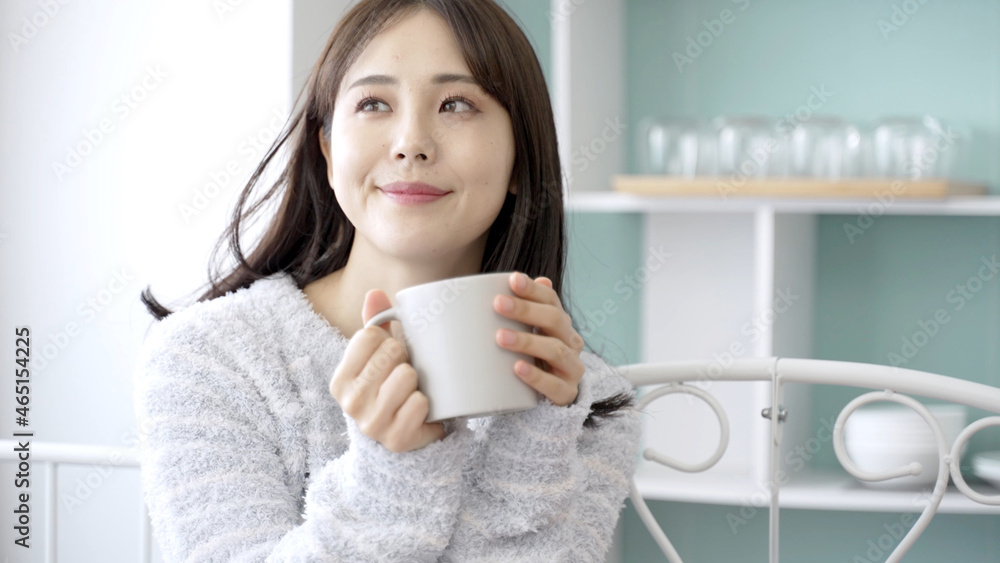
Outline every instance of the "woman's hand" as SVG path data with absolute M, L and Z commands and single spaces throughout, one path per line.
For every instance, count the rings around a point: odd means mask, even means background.
M 362 328 L 351 339 L 330 383 L 330 392 L 346 414 L 354 419 L 362 433 L 394 452 L 402 452 L 419 449 L 446 436 L 443 423 L 424 423 L 430 409 L 427 397 L 417 389 L 417 373 L 409 362 L 405 343 L 389 334 L 389 321 L 381 325 Z M 365 295 L 362 317 L 365 323 L 376 314 L 392 306 L 385 293 L 380 290 L 372 290 Z
M 515 364 L 514 371 L 522 380 L 558 406 L 570 405 L 577 398 L 579 381 L 583 378 L 584 366 L 580 358 L 584 342 L 581 336 L 573 329 L 571 318 L 564 310 L 550 280 L 544 276 L 533 280 L 521 273 L 516 272 L 511 275 L 509 283 L 516 296 L 497 295 L 494 300 L 494 309 L 504 316 L 538 328 L 532 333 L 499 329 L 496 336 L 497 343 L 507 349 L 537 358 L 536 366 L 520 360 Z

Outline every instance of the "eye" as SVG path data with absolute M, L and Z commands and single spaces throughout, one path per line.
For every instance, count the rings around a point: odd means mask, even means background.
M 455 96 L 450 96 L 442 103 L 442 108 L 453 107 L 457 107 L 458 104 L 463 104 L 469 108 L 462 111 L 477 111 L 473 103 L 463 96 L 459 95 L 453 95 Z M 452 111 L 457 112 L 458 110 Z
M 387 107 L 387 104 L 383 101 L 377 98 L 370 96 L 366 95 L 356 106 L 356 111 L 363 112 L 371 113 L 373 111 L 366 111 L 366 107 L 367 108 L 381 104 Z
M 447 112 L 453 113 L 470 112 L 477 112 L 477 109 L 468 98 L 460 95 L 455 95 L 447 97 L 442 104 L 442 109 Z M 388 105 L 383 100 L 366 93 L 356 106 L 355 111 L 365 113 L 376 113 L 382 111 L 389 111 Z M 386 108 L 383 110 L 378 110 L 379 103 Z

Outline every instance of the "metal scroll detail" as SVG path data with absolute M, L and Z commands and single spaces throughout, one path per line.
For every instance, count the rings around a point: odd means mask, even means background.
M 720 437 L 718 446 L 712 456 L 699 463 L 691 464 L 680 461 L 665 455 L 651 448 L 645 448 L 642 453 L 645 459 L 682 471 L 691 473 L 704 471 L 715 465 L 723 455 L 728 446 L 730 429 L 728 419 L 722 406 L 714 396 L 698 388 L 686 384 L 672 383 L 659 387 L 642 397 L 638 404 L 638 409 L 642 410 L 653 401 L 671 394 L 688 394 L 699 398 L 711 407 L 719 421 L 720 427 Z M 683 563 L 678 553 L 654 518 L 636 487 L 634 477 L 630 482 L 630 497 L 637 512 L 658 545 L 671 563 Z
M 960 433 L 955 443 L 949 448 L 942 430 L 936 419 L 923 404 L 908 396 L 898 394 L 891 390 L 864 393 L 847 404 L 838 416 L 834 428 L 834 448 L 838 460 L 848 473 L 858 479 L 866 481 L 881 481 L 909 475 L 919 475 L 925 470 L 918 461 L 907 465 L 883 471 L 871 472 L 858 468 L 846 452 L 844 441 L 845 422 L 860 406 L 879 401 L 890 401 L 909 407 L 922 417 L 932 430 L 939 454 L 937 472 L 937 479 L 929 501 L 920 516 L 887 559 L 885 563 L 897 563 L 909 550 L 927 527 L 934 516 L 946 491 L 950 474 L 959 490 L 972 500 L 983 504 L 1000 505 L 1000 495 L 988 496 L 977 493 L 968 486 L 961 474 L 959 465 L 962 448 L 971 436 L 983 428 L 991 426 L 1000 426 L 1000 417 L 990 417 L 978 420 L 967 427 Z
M 992 416 L 977 420 L 965 428 L 958 436 L 955 443 L 952 447 L 950 468 L 951 476 L 957 488 L 970 499 L 981 504 L 1000 505 L 1000 495 L 983 495 L 971 489 L 961 475 L 959 463 L 961 457 L 960 452 L 972 435 L 987 427 L 1000 427 L 1000 416 Z

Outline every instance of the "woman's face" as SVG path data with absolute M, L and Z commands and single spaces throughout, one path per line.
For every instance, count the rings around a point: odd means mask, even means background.
M 510 115 L 475 83 L 447 22 L 431 11 L 422 9 L 376 36 L 347 72 L 339 89 L 332 118 L 329 148 L 320 136 L 328 166 L 328 178 L 338 201 L 360 237 L 384 253 L 404 260 L 455 260 L 478 248 L 479 261 L 487 232 L 501 208 L 508 190 L 515 192 L 510 180 L 514 157 L 514 142 Z M 445 195 L 418 203 L 393 193 L 389 184 L 400 182 L 421 182 L 444 190 Z

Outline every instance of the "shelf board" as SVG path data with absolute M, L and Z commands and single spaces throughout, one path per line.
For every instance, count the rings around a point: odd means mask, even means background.
M 920 491 L 890 491 L 867 488 L 842 470 L 807 470 L 793 476 L 788 484 L 781 487 L 779 499 L 781 508 L 796 509 L 877 512 L 901 512 L 920 513 L 924 505 L 915 503 Z M 637 489 L 644 499 L 680 502 L 741 506 L 767 507 L 769 498 L 766 488 L 756 485 L 749 476 L 701 474 L 683 474 L 642 459 L 635 474 Z M 938 514 L 975 514 L 1000 515 L 1000 506 L 984 505 L 968 499 L 951 483 L 938 509 Z M 1000 494 L 1000 490 L 983 483 L 969 483 L 974 489 L 984 494 Z
M 722 198 L 713 196 L 688 197 L 657 195 L 640 195 L 608 191 L 573 192 L 566 196 L 566 210 L 573 212 L 623 213 L 752 213 L 762 208 L 772 208 L 777 213 L 866 215 L 875 218 L 881 215 L 980 216 L 1000 216 L 1000 196 L 991 195 L 977 196 L 955 196 L 942 199 L 906 200 L 897 199 L 885 205 L 875 198 L 817 198 L 761 197 L 750 196 Z
M 855 177 L 836 180 L 804 177 L 747 178 L 739 185 L 729 177 L 697 177 L 689 178 L 660 175 L 616 175 L 613 179 L 614 191 L 644 195 L 683 196 L 727 198 L 736 197 L 848 198 L 875 198 L 879 196 L 903 200 L 918 199 L 938 199 L 954 196 L 982 195 L 988 192 L 987 186 L 983 184 L 944 179 L 913 180 L 902 178 Z

